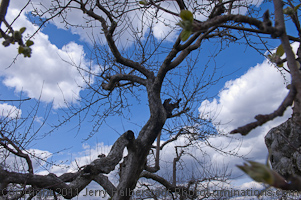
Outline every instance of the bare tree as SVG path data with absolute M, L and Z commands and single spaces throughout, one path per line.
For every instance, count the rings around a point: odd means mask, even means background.
M 290 41 L 300 41 L 300 38 L 287 35 L 284 22 L 283 3 L 288 4 L 293 10 L 294 22 L 299 32 L 300 28 L 298 20 L 298 7 L 289 1 L 274 0 L 274 14 L 270 15 L 267 10 L 263 15 L 263 20 L 260 8 L 250 6 L 250 1 L 152 1 L 120 1 L 80 0 L 60 1 L 56 0 L 36 10 L 32 13 L 41 17 L 43 26 L 47 21 L 59 18 L 69 27 L 89 28 L 80 24 L 73 24 L 68 17 L 70 12 L 81 11 L 88 24 L 94 24 L 93 28 L 102 33 L 93 38 L 94 45 L 93 56 L 100 67 L 100 73 L 89 72 L 95 81 L 86 80 L 90 92 L 82 101 L 83 106 L 79 109 L 70 105 L 68 114 L 58 125 L 65 123 L 79 113 L 91 113 L 94 118 L 94 125 L 90 137 L 99 130 L 106 117 L 118 114 L 123 115 L 130 107 L 127 96 L 147 95 L 147 105 L 149 112 L 149 119 L 143 126 L 136 137 L 133 131 L 128 130 L 118 138 L 112 147 L 108 155 L 102 156 L 85 166 L 80 167 L 77 172 L 64 174 L 60 176 L 49 174 L 45 176 L 34 174 L 29 166 L 27 174 L 0 168 L 1 189 L 7 188 L 11 184 L 18 184 L 24 186 L 24 193 L 38 191 L 44 188 L 57 193 L 66 198 L 72 198 L 85 188 L 90 182 L 95 181 L 115 200 L 120 199 L 129 199 L 138 181 L 142 177 L 153 180 L 161 184 L 172 193 L 181 190 L 182 198 L 195 198 L 192 191 L 200 187 L 199 183 L 210 180 L 225 180 L 215 174 L 211 177 L 192 179 L 185 185 L 176 182 L 177 164 L 184 155 L 189 153 L 184 147 L 193 146 L 198 141 L 206 141 L 210 135 L 215 134 L 215 130 L 210 129 L 210 122 L 202 119 L 197 111 L 198 103 L 207 98 L 203 92 L 219 80 L 222 76 L 214 76 L 216 67 L 209 67 L 207 60 L 200 65 L 201 45 L 208 41 L 222 44 L 220 50 L 226 45 L 232 42 L 245 41 L 247 45 L 252 46 L 251 38 L 257 38 L 262 44 L 256 44 L 256 48 L 261 52 L 266 49 L 266 36 L 276 39 L 280 38 L 286 56 L 285 60 L 277 59 L 277 64 L 288 62 L 288 70 L 293 78 L 289 94 L 275 112 L 269 115 L 256 115 L 256 122 L 237 129 L 231 132 L 245 135 L 254 128 L 282 115 L 286 108 L 294 102 L 294 122 L 300 125 L 300 100 L 301 80 L 295 56 L 290 47 Z M 159 153 L 167 144 L 176 140 L 181 137 L 187 137 L 189 142 L 185 145 L 176 147 L 176 156 L 173 163 L 173 180 L 169 181 L 157 174 L 160 169 Z M 170 32 L 165 34 L 162 41 L 154 38 L 153 27 L 156 22 L 162 22 L 171 27 Z M 174 41 L 173 45 L 165 44 L 164 39 L 170 34 L 179 31 L 179 26 L 172 24 L 173 20 L 178 22 L 183 29 L 181 34 Z M 114 170 L 119 165 L 119 181 L 116 186 L 105 176 Z M 133 15 L 142 23 L 138 26 L 133 23 Z M 155 159 L 154 163 L 147 162 L 153 153 Z M 160 141 L 163 136 L 170 136 L 164 143 Z M 247 14 L 241 14 L 239 10 L 248 10 Z M 121 39 L 127 37 L 129 46 Z M 123 151 L 126 147 L 128 154 L 124 157 Z M 93 106 L 98 106 L 96 110 L 89 109 Z M 270 16 L 275 16 L 273 24 Z M 214 74 L 208 75 L 208 70 Z M 202 19 L 196 18 L 203 15 Z M 135 50 L 130 49 L 133 45 Z

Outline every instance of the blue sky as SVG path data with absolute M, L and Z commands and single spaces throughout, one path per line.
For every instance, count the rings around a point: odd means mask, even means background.
M 17 53 L 16 46 L 5 47 L 0 48 L 2 58 L 0 62 L 0 82 L 1 99 L 20 99 L 20 92 L 24 91 L 22 97 L 33 99 L 24 103 L 21 108 L 22 116 L 26 114 L 40 97 L 41 103 L 36 126 L 43 120 L 44 112 L 52 102 L 52 107 L 46 124 L 41 131 L 41 135 L 51 129 L 49 125 L 57 122 L 57 117 L 65 114 L 59 108 L 64 105 L 64 98 L 69 103 L 75 106 L 81 106 L 74 100 L 88 92 L 80 89 L 77 85 L 86 86 L 75 68 L 63 60 L 72 61 L 76 64 L 80 63 L 83 68 L 91 68 L 96 71 L 99 69 L 95 62 L 88 61 L 90 45 L 88 35 L 98 31 L 89 29 L 65 29 L 57 20 L 48 25 L 32 39 L 34 40 L 33 53 L 30 59 L 19 56 L 14 64 L 8 68 Z M 287 93 L 286 85 L 281 74 L 253 49 L 237 44 L 231 44 L 227 49 L 219 54 L 215 61 L 223 75 L 230 74 L 210 89 L 209 96 L 216 96 L 211 99 L 199 102 L 199 111 L 201 115 L 207 115 L 214 123 L 223 122 L 218 128 L 227 132 L 252 120 L 256 114 L 265 114 L 275 110 Z M 51 159 L 59 161 L 67 159 L 66 168 L 70 160 L 76 159 L 79 164 L 85 164 L 101 153 L 107 153 L 114 141 L 126 130 L 131 129 L 137 134 L 148 118 L 148 111 L 146 106 L 131 99 L 133 106 L 131 112 L 128 116 L 130 120 L 123 119 L 119 116 L 110 117 L 103 125 L 97 134 L 85 142 L 91 128 L 91 124 L 87 119 L 82 125 L 81 130 L 77 131 L 76 126 L 78 122 L 75 118 L 50 134 L 32 142 L 27 148 L 34 149 L 38 152 L 45 152 Z M 240 146 L 239 155 L 245 155 L 251 159 L 264 162 L 267 154 L 263 137 L 271 127 L 275 126 L 286 120 L 290 114 L 289 109 L 282 118 L 278 118 L 272 122 L 253 131 L 246 138 L 236 135 L 232 138 L 222 137 L 210 139 L 211 144 L 230 150 Z M 242 174 L 234 165 L 243 163 L 243 159 L 231 156 L 225 156 L 205 146 L 203 148 L 215 164 L 220 167 L 224 163 L 230 163 L 228 168 L 232 168 L 234 175 L 238 176 Z M 27 33 L 32 33 L 38 28 L 30 22 L 23 12 L 14 25 L 14 28 L 27 27 Z M 9 21 L 13 19 L 22 7 L 22 2 L 12 1 L 7 17 Z M 201 56 L 205 59 L 216 50 L 216 46 L 210 43 L 203 47 Z M 13 106 L 18 107 L 18 103 L 7 102 L 6 104 L 0 102 L 0 108 L 3 114 Z M 243 178 L 233 184 L 244 183 L 244 187 L 250 187 L 251 179 Z M 71 12 L 74 21 L 81 23 L 81 16 Z M 67 170 L 56 167 L 52 167 L 51 172 L 61 173 Z M 279 39 L 270 43 L 276 48 L 279 44 Z M 158 24 L 157 30 L 169 29 Z M 51 156 L 51 154 L 63 149 L 67 150 Z M 170 36 L 170 40 L 180 32 L 175 32 Z M 145 103 L 145 98 L 142 94 L 142 103 Z M 157 31 L 157 39 L 160 39 L 160 35 Z M 41 174 L 47 174 L 47 171 L 42 171 Z M 75 167 L 73 162 L 70 166 Z M 171 155 L 167 153 L 166 158 Z

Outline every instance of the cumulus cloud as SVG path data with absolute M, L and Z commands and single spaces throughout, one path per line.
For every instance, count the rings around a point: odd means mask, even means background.
M 28 166 L 25 160 L 24 159 L 13 154 L 4 149 L 1 149 L 1 159 L 5 160 L 5 167 L 10 170 L 14 170 L 18 171 L 18 170 L 22 171 L 26 171 L 28 170 Z M 23 150 L 24 155 L 25 154 L 28 154 L 32 162 L 32 166 L 35 171 L 35 172 L 41 169 L 42 166 L 43 170 L 46 165 L 47 165 L 46 160 L 50 158 L 52 155 L 50 152 L 42 150 L 36 149 L 31 149 L 27 150 Z M 9 147 L 12 149 L 14 149 L 14 147 Z
M 150 27 L 154 37 L 160 40 L 165 39 L 168 41 L 173 42 L 180 32 L 180 27 L 176 24 L 179 22 L 180 18 L 171 14 L 154 8 L 148 9 L 146 13 L 142 5 L 137 2 L 139 1 L 127 1 L 126 7 L 126 9 L 131 11 L 119 18 L 119 25 L 115 32 L 118 33 L 123 32 L 116 38 L 118 46 L 128 47 L 134 42 L 135 37 L 132 31 L 136 32 L 138 36 L 144 37 L 146 32 Z M 88 16 L 83 14 L 81 10 L 75 9 L 70 10 L 64 10 L 63 14 L 64 20 L 59 15 L 49 22 L 52 23 L 58 28 L 68 30 L 75 34 L 79 35 L 81 40 L 92 44 L 91 38 L 97 34 L 98 39 L 105 43 L 105 38 L 103 34 L 98 34 L 101 32 L 100 23 L 93 20 L 91 21 Z M 206 0 L 199 0 L 196 2 L 192 2 L 188 5 L 188 10 L 195 10 L 196 7 L 202 11 L 195 13 L 194 17 L 198 20 L 202 21 L 206 20 L 214 6 L 208 7 L 211 2 Z M 51 15 L 44 9 L 52 6 L 53 2 L 37 0 L 32 0 L 30 5 L 24 11 L 31 11 L 33 8 L 45 12 L 42 17 L 51 17 Z M 237 8 L 233 9 L 233 13 L 245 14 L 247 11 L 247 5 L 260 5 L 263 0 L 247 0 L 235 2 L 235 5 L 241 5 L 241 8 Z M 180 11 L 176 1 L 164 1 L 160 3 L 160 7 L 171 11 L 178 14 Z M 27 2 L 12 2 L 10 6 L 21 10 Z M 124 7 L 117 5 L 114 10 L 117 14 L 117 10 L 123 12 Z M 103 13 L 94 9 L 97 14 L 106 18 L 107 18 Z M 70 6 L 78 7 L 78 3 L 71 2 Z M 70 2 L 61 2 L 61 7 Z M 87 5 L 87 9 L 89 9 L 89 5 Z M 127 28 L 127 31 L 122 30 Z M 69 24 L 63 23 L 61 22 L 66 22 Z
M 90 163 L 94 160 L 98 158 L 98 156 L 102 154 L 107 155 L 108 155 L 109 152 L 112 146 L 113 145 L 105 145 L 102 143 L 98 143 L 94 146 L 90 146 L 90 145 L 86 143 L 82 145 L 82 151 L 78 152 L 73 152 L 71 156 L 70 154 L 65 152 L 61 152 L 62 155 L 66 156 L 66 160 L 65 160 L 61 160 L 61 163 L 65 163 L 65 164 L 55 166 L 51 166 L 51 168 L 46 171 L 40 171 L 39 174 L 48 174 L 49 172 L 61 175 L 62 174 L 66 172 L 73 172 L 77 171 L 80 167 L 86 165 Z M 70 160 L 70 155 L 72 158 L 71 162 L 66 163 L 66 161 L 67 160 Z
M 225 134 L 225 137 L 212 138 L 208 140 L 213 146 L 222 147 L 224 151 L 230 151 L 237 155 L 263 163 L 265 162 L 268 153 L 264 141 L 264 137 L 270 129 L 282 123 L 290 117 L 292 110 L 288 108 L 283 117 L 279 117 L 252 131 L 248 135 L 243 137 L 238 134 L 229 136 L 227 133 L 238 127 L 254 121 L 254 117 L 259 114 L 268 114 L 277 109 L 288 92 L 286 85 L 290 80 L 289 76 L 283 72 L 281 73 L 266 60 L 261 63 L 251 68 L 243 75 L 237 79 L 226 82 L 224 88 L 219 92 L 218 97 L 210 101 L 206 100 L 202 102 L 199 111 L 202 117 L 206 117 L 211 120 L 214 125 Z M 221 162 L 229 163 L 229 168 L 233 168 L 233 176 L 237 177 L 242 174 L 235 166 L 237 164 L 242 164 L 243 160 L 238 157 L 233 157 L 225 156 L 215 151 L 208 149 L 207 152 L 215 162 Z
M 224 88 L 219 92 L 218 97 L 211 102 L 207 100 L 202 103 L 199 110 L 202 114 L 211 118 L 216 122 L 221 121 L 227 129 L 229 131 L 239 126 L 241 126 L 254 120 L 254 116 L 258 114 L 268 114 L 275 110 L 280 104 L 288 92 L 285 82 L 284 77 L 275 67 L 270 65 L 266 59 L 263 63 L 249 69 L 247 73 L 239 78 L 226 82 Z M 287 80 L 290 77 L 286 77 Z
M 79 97 L 79 93 L 85 85 L 84 78 L 88 80 L 88 75 L 82 71 L 80 74 L 78 68 L 89 71 L 91 69 L 95 72 L 97 71 L 97 67 L 92 65 L 85 57 L 83 46 L 71 42 L 60 49 L 48 41 L 48 36 L 40 32 L 33 39 L 35 43 L 32 47 L 32 58 L 25 58 L 20 55 L 11 67 L 10 65 L 17 53 L 16 44 L 5 48 L 0 48 L 0 52 L 3 58 L 0 62 L 0 72 L 4 79 L 3 80 L 4 85 L 15 89 L 15 92 L 19 92 L 23 91 L 29 96 L 27 97 L 35 98 L 48 103 L 53 101 L 54 108 L 67 105 L 64 103 L 74 103 Z M 31 34 L 38 28 L 28 21 L 23 12 L 14 25 L 15 30 L 25 26 L 27 29 L 25 33 Z M 19 9 L 9 9 L 7 16 L 7 20 L 12 20 L 19 13 Z
M 0 116 L 11 118 L 20 118 L 22 113 L 22 111 L 15 106 L 10 105 L 6 103 L 2 104 L 0 104 Z
M 51 156 L 52 158 L 52 153 L 51 153 L 48 151 L 37 149 L 30 149 L 24 153 L 28 153 L 29 154 L 32 161 L 33 169 L 40 169 L 41 166 L 43 166 L 47 165 L 46 159 L 47 161 Z M 39 159 L 36 158 L 41 158 Z
M 244 183 L 243 183 L 240 188 L 242 190 L 252 189 L 256 189 L 259 190 L 264 189 L 263 185 L 257 182 L 253 181 L 250 182 Z

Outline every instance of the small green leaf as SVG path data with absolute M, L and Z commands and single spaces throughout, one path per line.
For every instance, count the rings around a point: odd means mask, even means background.
M 193 28 L 192 23 L 192 22 L 188 20 L 182 20 L 176 24 L 178 25 L 184 29 L 185 30 L 192 31 L 192 26 Z
M 192 22 L 187 20 L 184 20 L 183 22 L 185 31 L 186 30 L 190 30 L 191 32 L 192 28 Z
M 22 29 L 21 27 L 19 31 L 21 34 L 25 32 L 26 28 L 25 27 L 22 27 Z
M 285 87 L 288 89 L 292 88 L 291 87 L 291 84 L 290 84 Z
M 285 7 L 287 8 L 283 9 L 283 13 L 290 16 L 294 14 L 294 9 L 290 7 Z
M 191 22 L 193 21 L 193 14 L 188 10 L 181 10 L 180 15 L 181 19 L 183 20 L 187 20 Z
M 283 63 L 279 64 L 277 64 L 277 67 L 283 67 Z
M 185 21 L 181 21 L 179 22 L 175 25 L 179 25 L 182 29 L 183 28 L 184 30 L 185 26 L 183 22 Z
M 10 41 L 9 40 L 5 40 L 1 43 L 4 44 L 2 45 L 6 47 L 10 45 Z
M 17 31 L 14 31 L 13 36 L 15 39 L 16 40 L 18 40 L 22 39 L 22 35 L 21 32 Z
M 23 49 L 22 53 L 24 56 L 25 57 L 31 57 L 32 49 L 29 47 L 23 47 Z
M 297 11 L 301 5 L 301 3 L 299 4 L 295 7 L 294 6 L 294 11 L 297 12 Z
M 180 36 L 182 41 L 186 41 L 190 36 L 191 34 L 191 30 L 184 30 L 186 29 L 182 30 L 181 35 L 182 36 Z
M 241 169 L 243 171 L 254 180 L 258 182 L 261 182 L 266 183 L 270 185 L 274 183 L 274 179 L 275 180 L 271 169 L 269 169 L 266 165 L 252 161 L 247 161 L 248 163 L 249 164 L 245 163 L 241 166 L 237 165 L 237 167 Z
M 19 54 L 23 53 L 24 49 L 22 46 L 19 46 L 18 51 Z
M 145 1 L 139 1 L 139 4 L 146 5 L 148 4 L 147 1 L 143 0 Z
M 26 41 L 26 46 L 28 47 L 33 45 L 35 43 L 33 41 L 29 40 Z
M 284 50 L 282 44 L 281 44 L 277 47 L 276 54 L 277 55 L 280 57 L 284 54 Z

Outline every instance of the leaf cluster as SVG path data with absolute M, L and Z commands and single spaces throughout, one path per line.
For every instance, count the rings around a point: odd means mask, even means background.
M 190 11 L 186 10 L 182 10 L 180 13 L 180 17 L 182 20 L 178 23 L 176 24 L 178 25 L 183 28 L 183 29 L 180 36 L 182 41 L 186 41 L 190 36 L 192 32 L 193 24 L 193 15 Z
M 24 46 L 23 39 L 22 40 L 23 36 L 22 34 L 25 32 L 26 28 L 24 27 L 23 27 L 16 31 L 12 30 L 10 30 L 9 34 L 5 34 L 2 30 L 0 33 L 0 38 L 4 38 L 4 41 L 2 42 L 3 46 L 7 47 L 11 44 L 19 43 L 18 53 L 20 54 L 23 54 L 24 57 L 31 57 L 32 50 L 31 47 L 34 43 L 33 41 L 29 40 L 26 41 Z
M 268 57 L 271 62 L 276 64 L 278 68 L 279 67 L 283 67 L 283 62 L 281 62 L 281 56 L 285 55 L 284 54 L 284 50 L 282 44 L 278 46 L 275 53 L 271 54 L 268 55 Z

